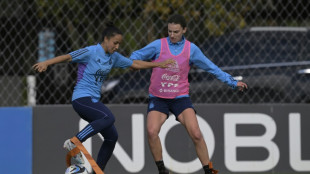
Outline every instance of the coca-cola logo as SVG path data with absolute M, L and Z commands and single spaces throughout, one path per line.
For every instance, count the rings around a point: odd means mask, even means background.
M 166 74 L 163 74 L 161 78 L 163 79 L 161 80 L 174 81 L 178 81 L 180 79 L 180 75 L 169 75 L 165 73 Z

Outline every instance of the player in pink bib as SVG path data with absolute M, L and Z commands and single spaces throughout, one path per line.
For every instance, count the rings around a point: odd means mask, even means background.
M 158 168 L 159 174 L 168 174 L 169 172 L 166 168 L 163 162 L 161 140 L 160 142 L 159 134 L 161 127 L 169 116 L 169 112 L 173 113 L 178 121 L 185 127 L 195 146 L 196 152 L 205 174 L 215 174 L 219 172 L 213 169 L 209 156 L 207 146 L 199 127 L 195 111 L 189 96 L 189 89 L 188 74 L 190 69 L 190 65 L 194 64 L 198 67 L 212 74 L 218 79 L 233 88 L 237 88 L 242 91 L 248 87 L 244 82 L 234 80 L 231 75 L 224 72 L 208 59 L 196 45 L 186 40 L 183 35 L 186 31 L 186 22 L 184 17 L 180 15 L 172 15 L 168 21 L 168 37 L 155 40 L 143 48 L 132 53 L 130 58 L 142 60 L 163 61 L 170 58 L 174 59 L 176 62 L 164 69 L 153 68 L 149 90 L 149 98 L 147 122 L 147 130 L 149 146 L 156 164 Z
M 163 69 L 159 68 L 153 68 L 151 79 L 151 84 L 149 88 L 149 93 L 157 97 L 172 99 L 180 96 L 189 94 L 189 90 L 188 75 L 190 68 L 189 64 L 190 50 L 190 42 L 186 40 L 184 47 L 180 54 L 176 55 L 171 54 L 169 48 L 168 43 L 166 37 L 161 40 L 161 48 L 159 57 L 154 62 L 162 61 L 172 58 L 177 62 L 175 64 L 171 64 L 168 68 Z

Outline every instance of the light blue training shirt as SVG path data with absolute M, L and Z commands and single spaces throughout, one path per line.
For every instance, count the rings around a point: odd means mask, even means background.
M 206 57 L 198 47 L 193 43 L 191 43 L 190 46 L 190 56 L 189 63 L 190 65 L 194 64 L 195 65 L 199 68 L 204 70 L 212 74 L 218 79 L 234 89 L 237 85 L 237 81 L 229 74 L 223 71 L 216 65 Z M 135 60 L 155 60 L 159 57 L 161 49 L 161 41 L 162 40 L 158 39 L 149 44 L 143 48 L 139 50 L 135 51 L 131 54 L 130 59 Z M 171 54 L 176 55 L 180 54 L 182 51 L 184 47 L 185 43 L 185 37 L 183 36 L 182 40 L 176 43 L 171 42 L 169 37 L 167 37 L 167 39 L 169 47 Z M 185 97 L 183 96 L 178 96 L 181 97 Z
M 77 81 L 73 92 L 72 101 L 78 98 L 85 97 L 91 97 L 94 102 L 98 102 L 101 96 L 101 92 L 100 94 L 102 84 L 108 75 L 112 68 L 126 68 L 132 66 L 133 60 L 127 58 L 115 51 L 113 54 L 106 53 L 99 43 L 97 45 L 93 45 L 68 53 L 71 55 L 73 63 L 78 63 Z

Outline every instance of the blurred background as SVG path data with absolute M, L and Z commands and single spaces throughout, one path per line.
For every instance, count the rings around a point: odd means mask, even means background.
M 58 104 L 70 104 L 72 90 L 76 80 L 76 64 L 60 64 L 49 67 L 47 73 L 37 74 L 30 67 L 35 63 L 85 47 L 102 41 L 101 35 L 107 21 L 113 21 L 124 33 L 124 39 L 119 52 L 129 57 L 132 52 L 159 38 L 167 36 L 167 19 L 171 14 L 178 13 L 186 17 L 188 24 L 188 30 L 185 35 L 187 39 L 200 47 L 207 57 L 225 71 L 231 74 L 237 79 L 248 83 L 250 89 L 245 96 L 232 90 L 209 74 L 193 67 L 189 75 L 191 99 L 195 103 L 309 103 L 310 53 L 310 33 L 308 28 L 310 21 L 310 0 L 286 0 L 282 1 L 272 0 L 199 0 L 194 1 L 182 0 L 143 0 L 139 1 L 131 0 L 91 0 L 87 1 L 57 0 L 35 0 L 31 1 L 15 0 L 1 0 L 0 5 L 1 28 L 0 75 L 0 106 L 26 106 Z M 137 72 L 119 69 L 114 69 L 102 88 L 103 102 L 110 104 L 143 103 L 147 102 L 150 69 Z

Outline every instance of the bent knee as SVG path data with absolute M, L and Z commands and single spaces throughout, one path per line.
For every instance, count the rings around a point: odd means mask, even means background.
M 147 131 L 149 139 L 150 138 L 154 138 L 158 136 L 159 132 L 159 130 L 154 128 L 148 128 Z
M 107 141 L 116 143 L 118 139 L 118 134 L 114 134 L 112 135 L 107 136 L 109 137 L 104 137 L 105 142 L 107 139 Z
M 194 142 L 198 142 L 203 140 L 203 136 L 201 132 L 200 131 L 196 131 L 191 133 L 191 138 L 192 138 Z
M 100 127 L 107 127 L 107 125 L 113 125 L 115 122 L 115 118 L 113 117 L 105 117 L 103 118 L 102 118 L 98 120 L 96 120 Z

